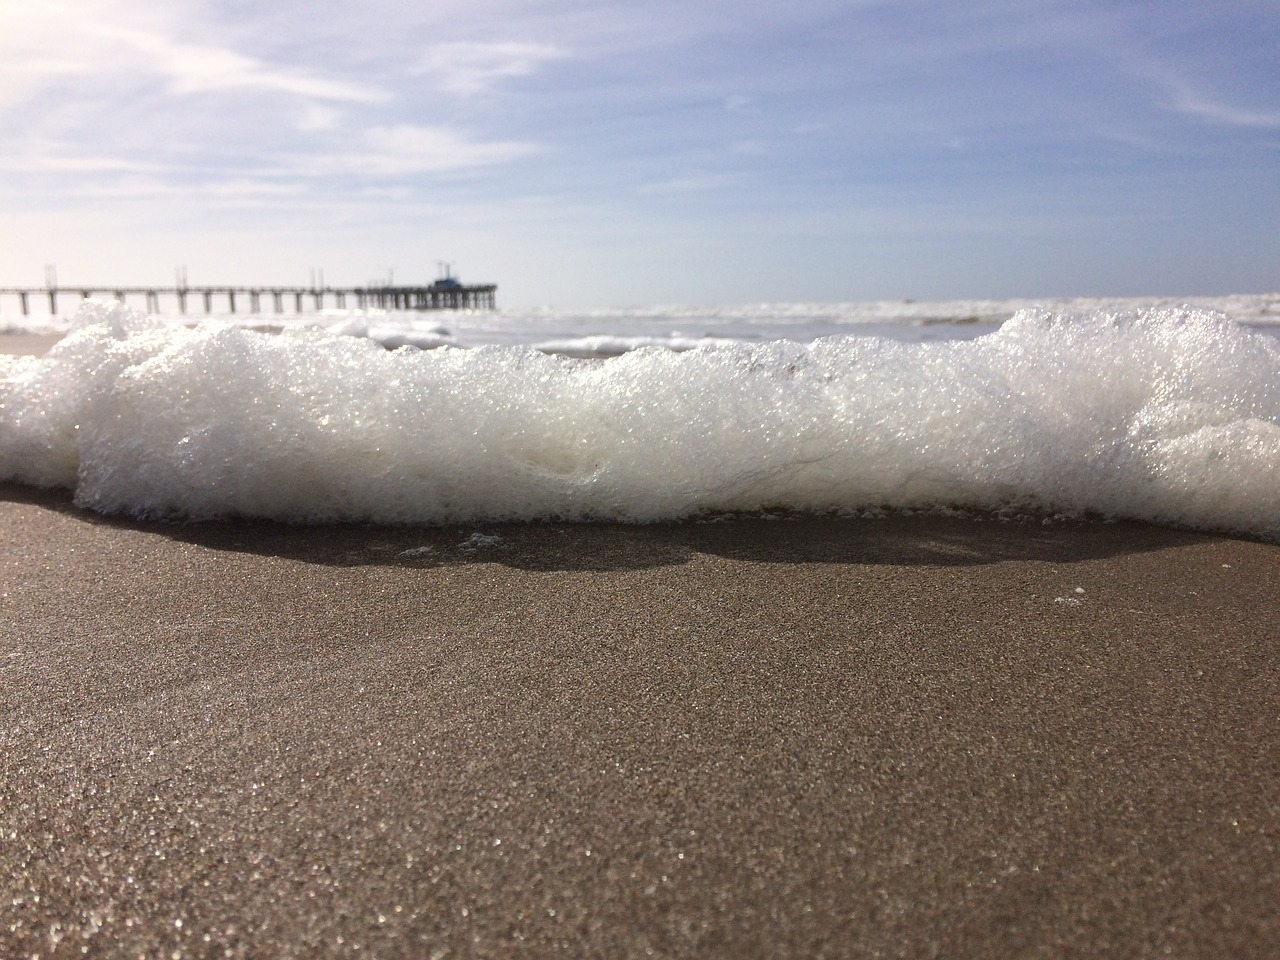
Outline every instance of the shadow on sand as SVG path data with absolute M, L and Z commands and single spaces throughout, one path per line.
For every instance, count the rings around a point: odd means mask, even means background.
M 1140 523 L 1000 518 L 984 515 L 894 514 L 879 518 L 788 517 L 728 517 L 644 525 L 548 522 L 488 523 L 442 526 L 387 526 L 355 523 L 306 526 L 256 520 L 204 522 L 163 522 L 102 515 L 75 506 L 69 493 L 0 483 L 0 502 L 26 503 L 99 525 L 163 537 L 213 550 L 279 557 L 317 565 L 428 568 L 459 564 L 492 563 L 532 571 L 635 570 L 684 564 L 699 553 L 748 562 L 795 564 L 850 564 L 954 567 L 1018 561 L 1065 563 L 1172 548 L 1219 536 Z

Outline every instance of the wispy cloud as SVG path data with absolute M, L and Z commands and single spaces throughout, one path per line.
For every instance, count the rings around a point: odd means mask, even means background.
M 545 149 L 538 144 L 521 141 L 483 141 L 473 139 L 463 132 L 445 127 L 402 124 L 388 127 L 373 127 L 362 134 L 355 149 L 288 157 L 285 172 L 307 176 L 360 176 L 389 177 L 428 173 L 447 172 L 504 163 L 534 154 Z
M 259 205 L 272 200 L 291 199 L 303 196 L 307 191 L 305 184 L 273 182 L 247 179 L 221 180 L 191 183 L 178 183 L 158 177 L 128 176 L 112 181 L 101 181 L 81 184 L 67 189 L 66 194 L 72 197 L 95 200 L 178 200 L 190 204 L 198 204 L 205 200 L 221 205 Z
M 85 174 L 108 173 L 156 173 L 162 170 L 161 164 L 108 155 L 78 154 L 64 144 L 35 137 L 14 143 L 11 147 L 12 151 L 8 156 L 0 155 L 0 170 L 8 172 L 39 173 L 80 173 Z
M 688 194 L 717 190 L 739 183 L 743 179 L 739 174 L 720 174 L 692 175 L 646 184 L 638 188 L 637 192 L 643 195 Z
M 343 112 L 330 106 L 314 103 L 307 103 L 297 117 L 294 123 L 295 128 L 300 131 L 310 133 L 336 129 L 343 118 Z
M 1226 104 L 1206 97 L 1181 84 L 1174 89 L 1170 107 L 1178 113 L 1213 123 L 1237 127 L 1259 129 L 1280 128 L 1280 112 L 1257 111 Z
M 1208 95 L 1165 63 L 1138 50 L 1128 48 L 1115 58 L 1126 71 L 1139 77 L 1157 91 L 1157 103 L 1164 110 L 1197 120 L 1220 125 L 1249 129 L 1280 128 L 1280 111 L 1259 110 L 1228 103 Z
M 144 8 L 128 4 L 113 10 L 111 6 L 47 0 L 39 5 L 0 4 L 0 88 L 6 88 L 5 100 L 12 104 L 37 93 L 44 85 L 64 79 L 90 79 L 99 90 L 113 78 L 158 75 L 167 80 L 170 93 L 180 95 L 208 92 L 238 91 L 290 95 L 313 100 L 358 103 L 384 102 L 388 97 L 386 92 L 367 84 L 329 78 L 313 71 L 274 65 L 218 43 L 189 43 L 175 38 L 176 25 L 144 14 Z
M 434 76 L 443 90 L 465 96 L 473 96 L 487 91 L 500 80 L 531 75 L 547 63 L 564 58 L 568 55 L 558 47 L 542 44 L 515 42 L 496 42 L 490 43 L 456 42 L 436 45 L 430 49 L 413 69 L 413 74 Z
M 224 47 L 185 44 L 158 34 L 103 25 L 95 28 L 104 36 L 147 55 L 146 63 L 169 78 L 173 92 L 182 94 L 239 89 L 263 92 L 278 92 L 325 100 L 368 103 L 387 99 L 386 93 L 364 85 L 330 80 L 295 71 L 273 67 Z

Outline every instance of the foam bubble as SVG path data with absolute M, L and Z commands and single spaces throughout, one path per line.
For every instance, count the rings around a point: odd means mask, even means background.
M 1203 310 L 1021 312 L 995 333 L 971 341 L 903 342 L 869 337 L 704 345 L 684 352 L 644 347 L 604 361 L 582 361 L 519 347 L 387 351 L 370 339 L 296 328 L 273 335 L 213 323 L 192 329 L 155 324 L 126 308 L 89 303 L 75 330 L 44 358 L 0 358 L 0 477 L 75 490 L 76 502 L 103 512 L 186 518 L 249 516 L 298 521 L 460 522 L 469 520 L 554 518 L 653 521 L 714 511 L 963 508 L 1132 517 L 1274 537 L 1280 534 L 1280 395 L 1280 344 Z

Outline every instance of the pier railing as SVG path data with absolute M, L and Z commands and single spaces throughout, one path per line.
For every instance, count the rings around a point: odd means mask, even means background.
M 214 313 L 215 305 L 224 305 L 229 313 L 236 313 L 239 308 L 251 313 L 263 313 L 265 303 L 276 314 L 284 313 L 288 303 L 295 313 L 303 313 L 309 305 L 315 311 L 325 309 L 327 303 L 338 309 L 354 306 L 361 309 L 376 308 L 390 310 L 496 309 L 496 285 L 432 285 L 421 286 L 326 287 L 248 286 L 130 287 L 108 285 L 82 285 L 36 288 L 0 288 L 0 295 L 16 295 L 22 315 L 29 315 L 33 301 L 47 302 L 50 315 L 58 315 L 60 298 L 88 299 L 92 297 L 113 298 L 124 303 L 128 297 L 143 298 L 147 312 L 160 313 L 162 301 L 176 306 L 178 314 L 187 314 L 193 307 L 208 315 Z

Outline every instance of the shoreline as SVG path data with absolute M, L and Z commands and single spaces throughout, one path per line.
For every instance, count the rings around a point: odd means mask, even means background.
M 1280 741 L 1280 546 L 1132 523 L 1050 525 L 924 517 L 758 520 L 653 525 L 483 524 L 444 528 L 137 523 L 78 511 L 64 494 L 0 484 L 0 754 L 5 871 L 0 952 L 346 956 L 356 949 L 381 957 L 546 955 L 793 956 L 1153 955 L 1267 957 L 1280 937 L 1276 743 Z

